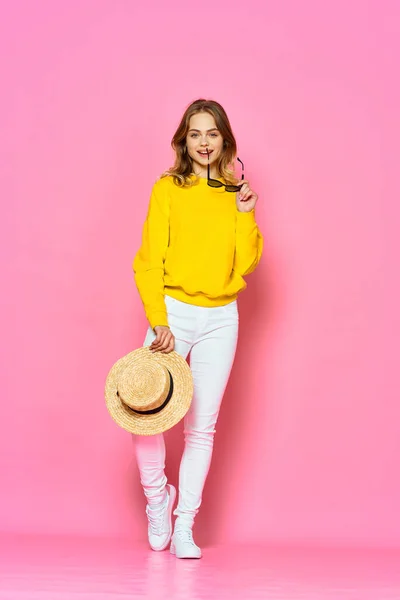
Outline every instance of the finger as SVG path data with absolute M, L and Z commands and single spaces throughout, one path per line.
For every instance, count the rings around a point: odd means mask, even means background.
M 165 349 L 168 345 L 170 340 L 170 336 L 173 334 L 170 332 L 166 332 L 165 337 L 164 335 L 163 339 L 159 345 L 157 346 L 156 351 L 160 351 Z
M 242 187 L 239 193 L 239 199 L 241 199 L 247 194 L 251 191 L 248 185 Z
M 171 339 L 171 335 L 173 334 L 170 334 L 163 342 L 163 343 L 160 348 L 160 350 L 165 350 L 170 345 Z
M 161 332 L 160 337 L 161 338 L 154 341 L 156 342 L 153 342 L 152 349 L 155 350 L 159 350 L 162 346 L 164 342 L 165 337 L 171 335 L 170 332 Z
M 169 353 L 174 350 L 174 339 L 171 339 L 171 340 L 166 349 L 161 352 L 165 353 Z
M 157 335 L 157 336 L 153 342 L 154 345 L 156 345 L 160 344 L 163 336 L 163 332 L 159 332 Z
M 254 192 L 251 190 L 249 190 L 243 195 L 242 200 L 245 201 L 246 201 L 255 196 Z
M 157 334 L 157 336 L 151 345 L 151 347 L 156 347 L 160 345 L 162 336 L 162 332 L 161 332 Z
M 241 203 L 246 202 L 248 201 L 249 197 L 250 196 L 246 195 L 240 198 L 239 199 L 239 200 Z

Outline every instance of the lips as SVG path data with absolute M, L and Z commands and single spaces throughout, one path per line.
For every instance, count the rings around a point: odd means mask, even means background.
M 208 152 L 202 151 L 198 151 L 198 154 L 200 154 L 200 156 L 207 158 L 207 157 L 209 153 L 209 155 L 211 155 L 213 151 L 211 150 L 210 149 L 208 154 L 206 153 Z

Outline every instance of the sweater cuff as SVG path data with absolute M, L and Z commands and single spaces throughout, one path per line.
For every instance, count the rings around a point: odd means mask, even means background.
M 169 327 L 168 319 L 167 317 L 167 313 L 164 311 L 159 311 L 151 313 L 148 317 L 148 320 L 153 331 L 155 326 L 164 326 Z
M 243 212 L 237 211 L 237 233 L 244 233 L 251 232 L 256 224 L 255 217 L 255 210 L 253 209 L 249 212 Z

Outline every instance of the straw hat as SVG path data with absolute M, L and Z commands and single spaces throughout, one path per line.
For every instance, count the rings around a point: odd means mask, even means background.
M 120 359 L 113 365 L 106 379 L 105 392 L 106 405 L 111 416 L 118 425 L 129 432 L 141 435 L 152 435 L 163 432 L 171 428 L 183 418 L 189 409 L 193 394 L 193 382 L 191 370 L 186 360 L 175 351 L 165 354 L 158 352 L 153 353 L 147 346 L 133 351 Z

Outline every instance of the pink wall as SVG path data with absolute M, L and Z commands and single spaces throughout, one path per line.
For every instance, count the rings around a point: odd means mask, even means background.
M 240 299 L 241 333 L 237 358 L 220 418 L 213 465 L 199 519 L 204 540 L 239 539 L 308 540 L 398 544 L 400 540 L 400 397 L 398 344 L 400 329 L 398 148 L 399 144 L 399 7 L 394 1 L 317 2 L 312 0 L 193 3 L 174 0 L 159 5 L 111 0 L 56 2 L 8 2 L 0 33 L 2 62 L 1 131 L 2 218 L 5 265 L 3 280 L 3 394 L 0 445 L 0 530 L 11 531 L 128 536 L 145 536 L 144 505 L 128 435 L 116 427 L 108 416 L 103 399 L 104 379 L 113 361 L 143 342 L 146 322 L 131 270 L 153 181 L 172 161 L 169 141 L 186 104 L 200 96 L 215 98 L 226 107 L 235 131 L 248 176 L 260 196 L 257 217 L 266 240 L 264 259 Z M 182 442 L 180 427 L 168 435 L 171 478 L 176 478 Z

